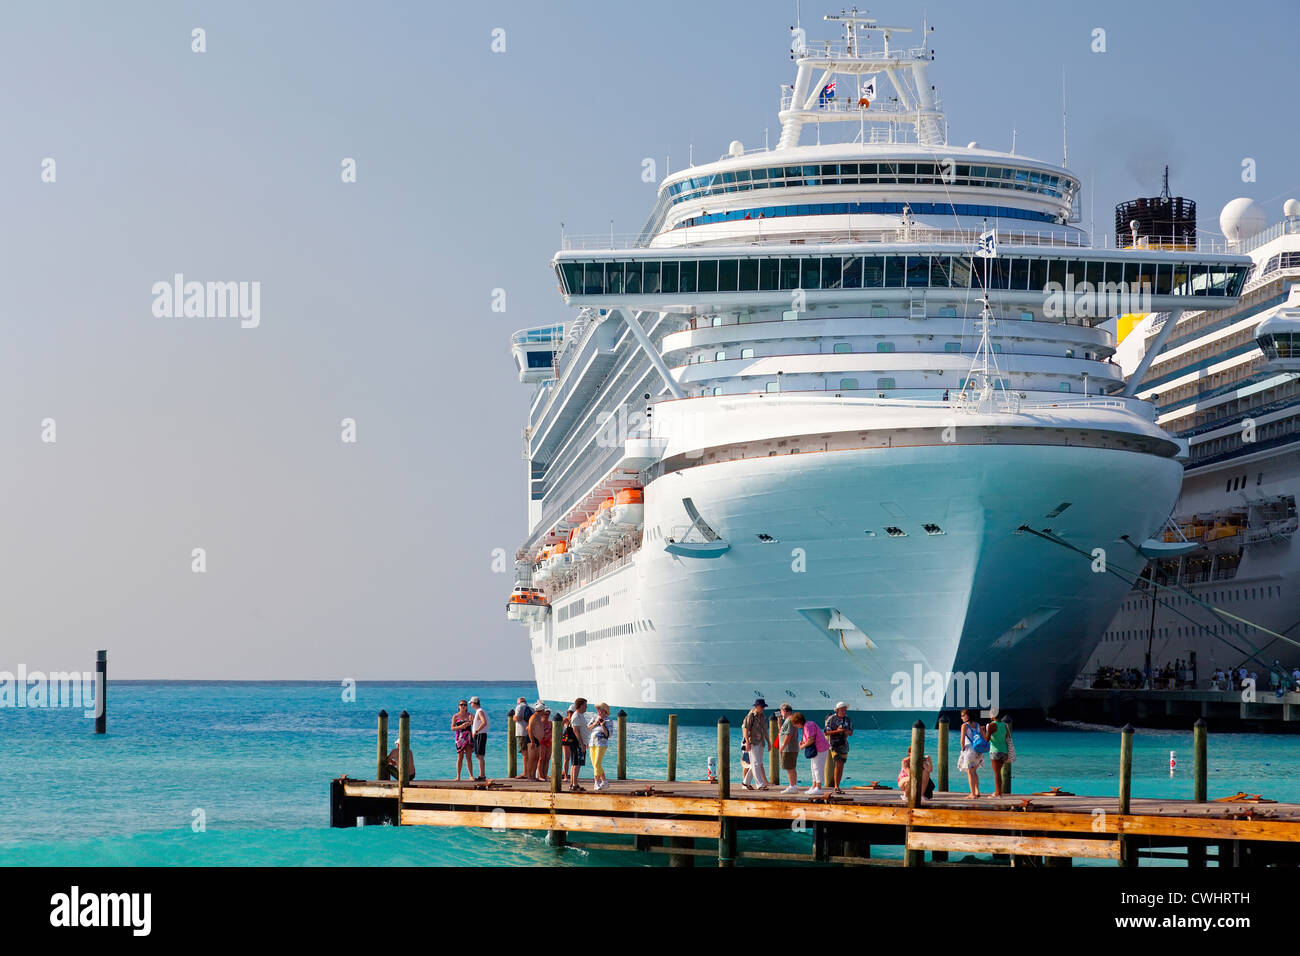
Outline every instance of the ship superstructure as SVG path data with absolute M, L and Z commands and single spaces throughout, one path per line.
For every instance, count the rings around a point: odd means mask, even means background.
M 1173 553 L 1153 556 L 1084 668 L 1089 675 L 1105 667 L 1161 670 L 1170 662 L 1184 661 L 1179 677 L 1207 686 L 1216 670 L 1245 669 L 1268 677 L 1274 661 L 1284 662 L 1287 675 L 1300 660 L 1300 550 L 1295 542 L 1300 491 L 1300 201 L 1287 200 L 1281 220 L 1265 229 L 1267 211 L 1245 197 L 1226 205 L 1219 222 L 1233 249 L 1249 255 L 1253 264 L 1238 303 L 1223 311 L 1185 311 L 1179 319 L 1156 313 L 1135 334 L 1144 335 L 1145 366 L 1136 373 L 1136 393 L 1156 403 L 1160 425 L 1189 444 L 1184 481 L 1166 537 Z
M 524 613 L 539 687 L 548 699 L 601 698 L 627 710 L 708 714 L 745 709 L 756 695 L 814 709 L 842 699 L 884 723 L 968 694 L 971 703 L 995 693 L 1003 707 L 1046 707 L 1074 677 L 1127 587 L 1121 579 L 1090 571 L 1091 550 L 1145 540 L 1165 523 L 1182 480 L 1181 445 L 1155 423 L 1153 405 L 1129 393 L 1104 322 L 1140 294 L 1148 310 L 1218 312 L 1234 305 L 1251 260 L 1225 248 L 1097 248 L 1075 223 L 1079 178 L 1060 165 L 946 140 L 946 121 L 927 74 L 933 54 L 922 45 L 899 46 L 909 33 L 851 13 L 837 17 L 843 41 L 795 47 L 796 81 L 781 92 L 779 145 L 755 150 L 734 141 L 722 158 L 666 176 L 644 231 L 633 237 L 566 238 L 553 263 L 563 300 L 578 313 L 562 326 L 522 331 L 512 344 L 521 379 L 535 384 L 523 446 L 528 465 L 529 535 L 519 551 L 519 587 L 544 591 L 546 611 Z

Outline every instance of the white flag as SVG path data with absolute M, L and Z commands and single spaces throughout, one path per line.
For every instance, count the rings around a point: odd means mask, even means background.
M 874 101 L 876 98 L 876 78 L 874 75 L 862 83 L 860 98 L 869 101 Z
M 978 249 L 976 255 L 980 257 L 989 258 L 997 257 L 997 244 L 996 229 L 984 232 L 980 235 Z

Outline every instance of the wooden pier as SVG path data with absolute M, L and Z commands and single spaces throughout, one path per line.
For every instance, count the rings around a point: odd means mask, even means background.
M 723 867 L 750 861 L 860 865 L 967 865 L 952 861 L 953 854 L 993 854 L 993 862 L 1021 866 L 1071 866 L 1074 859 L 1094 859 L 1132 867 L 1142 859 L 1181 860 L 1191 867 L 1300 866 L 1300 806 L 1240 795 L 1231 800 L 1210 800 L 1205 789 L 1206 733 L 1203 721 L 1196 726 L 1194 792 L 1188 800 L 1134 798 L 1130 795 L 1132 728 L 1121 734 L 1119 793 L 1111 798 L 1055 793 L 969 799 L 965 793 L 947 792 L 947 747 L 939 743 L 935 779 L 939 787 L 931 800 L 922 800 L 918 790 L 847 788 L 843 795 L 782 795 L 779 790 L 731 792 L 731 782 L 723 772 L 717 781 L 627 780 L 621 771 L 606 790 L 570 792 L 561 788 L 559 746 L 553 750 L 549 781 L 506 779 L 486 781 L 386 780 L 387 716 L 380 715 L 380 780 L 335 779 L 330 785 L 331 827 L 355 826 L 359 820 L 405 825 L 545 831 L 550 845 L 668 855 L 671 866 L 689 866 L 702 858 Z M 743 830 L 810 832 L 807 852 L 737 851 L 736 833 Z M 718 767 L 730 768 L 730 725 L 719 721 Z M 919 723 L 913 728 L 914 780 L 919 782 L 926 730 Z M 873 848 L 902 848 L 902 860 L 873 857 Z M 407 747 L 408 722 L 403 718 L 399 754 Z M 947 721 L 941 721 L 941 741 L 947 742 Z M 624 744 L 617 766 L 626 766 Z

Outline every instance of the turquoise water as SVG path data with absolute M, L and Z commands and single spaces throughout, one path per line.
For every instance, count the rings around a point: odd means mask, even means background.
M 328 781 L 342 773 L 364 779 L 374 775 L 376 713 L 386 708 L 396 735 L 396 715 L 404 708 L 411 714 L 412 746 L 420 778 L 455 776 L 455 756 L 447 726 L 458 699 L 478 693 L 491 714 L 503 715 L 521 693 L 534 700 L 537 688 L 530 684 L 358 684 L 355 702 L 345 702 L 339 685 L 324 683 L 115 683 L 109 689 L 109 734 L 99 738 L 80 710 L 0 708 L 0 760 L 6 784 L 0 788 L 0 865 L 519 865 L 663 865 L 663 858 L 610 852 L 558 851 L 544 846 L 540 834 L 382 827 L 331 830 L 328 826 Z M 1057 785 L 1080 794 L 1112 796 L 1116 793 L 1119 735 L 1106 729 L 1018 730 L 1014 790 L 1023 794 Z M 1292 735 L 1210 735 L 1210 798 L 1244 791 L 1300 803 L 1300 739 Z M 1134 796 L 1191 797 L 1191 730 L 1137 732 L 1134 747 Z M 845 783 L 893 782 L 910 732 L 864 729 L 859 721 Z M 632 723 L 628 730 L 629 776 L 663 779 L 667 727 Z M 679 779 L 701 779 L 717 738 L 712 726 L 679 729 Z M 742 834 L 740 847 L 795 848 L 811 841 L 805 834 Z M 504 717 L 495 717 L 487 767 L 489 776 L 504 775 Z M 1171 778 L 1168 751 L 1176 751 L 1180 766 Z M 964 791 L 965 781 L 953 768 L 952 783 Z

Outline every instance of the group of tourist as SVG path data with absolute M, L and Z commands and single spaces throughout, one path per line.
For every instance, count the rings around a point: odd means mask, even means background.
M 789 784 L 780 793 L 798 793 L 798 762 L 801 755 L 809 761 L 812 782 L 805 795 L 843 794 L 842 783 L 854 730 L 847 703 L 840 700 L 821 726 L 783 702 L 776 716 L 776 740 L 772 739 L 766 701 L 759 697 L 741 722 L 742 788 L 761 791 L 773 788 L 765 770 L 767 750 L 774 747 Z M 599 702 L 591 712 L 586 698 L 577 698 L 558 722 L 563 754 L 563 776 L 572 792 L 586 790 L 580 783 L 582 768 L 591 760 L 594 790 L 601 791 L 610 786 L 603 767 L 606 751 L 616 739 L 617 727 L 607 704 Z M 969 710 L 961 710 L 959 770 L 967 773 L 971 800 L 981 797 L 979 775 L 987 753 L 992 764 L 995 796 L 1003 796 L 1002 768 L 1016 759 L 1010 725 L 994 711 L 988 723 L 981 725 Z M 516 747 L 524 763 L 519 779 L 547 781 L 557 722 L 546 702 L 540 699 L 530 706 L 522 695 L 512 710 Z M 486 781 L 485 758 L 490 719 L 477 696 L 461 701 L 450 722 L 457 753 L 457 781 L 462 780 L 462 767 L 473 775 L 473 761 L 477 758 L 478 774 L 472 781 Z M 934 791 L 932 759 L 926 754 L 922 761 L 921 793 L 928 799 Z M 897 782 L 904 800 L 911 775 L 911 747 L 902 761 Z
M 809 760 L 812 783 L 805 795 L 815 796 L 828 792 L 843 794 L 842 781 L 854 731 L 847 704 L 841 700 L 826 718 L 823 729 L 784 702 L 778 710 L 776 740 L 772 741 L 765 699 L 758 698 L 742 722 L 742 786 L 747 789 L 766 790 L 771 788 L 765 770 L 765 752 L 772 746 L 778 750 L 781 769 L 788 775 L 788 785 L 780 793 L 792 794 L 798 791 L 797 767 L 800 754 Z M 994 712 L 989 722 L 981 727 L 968 710 L 962 710 L 961 748 L 957 769 L 967 772 L 971 800 L 981 797 L 978 774 L 987 752 L 990 758 L 994 775 L 995 796 L 1003 796 L 1002 767 L 1014 761 L 1015 752 L 1009 723 Z M 934 792 L 932 759 L 927 754 L 922 761 L 921 791 L 926 799 Z M 903 758 L 897 782 L 904 800 L 911 773 L 911 747 Z
M 567 710 L 560 722 L 564 777 L 573 791 L 584 791 L 578 780 L 589 758 L 592 765 L 595 790 L 604 790 L 609 785 L 604 769 L 604 755 L 616 736 L 617 730 L 608 705 L 602 702 L 591 713 L 586 698 L 578 698 Z M 540 699 L 530 706 L 525 696 L 520 696 L 511 712 L 514 726 L 514 745 L 522 760 L 522 772 L 517 779 L 547 780 L 554 739 L 553 711 Z M 474 781 L 486 781 L 485 758 L 490 719 L 476 695 L 468 700 L 460 700 L 450 725 L 457 753 L 457 781 L 462 780 L 462 767 L 472 775 L 474 758 L 478 763 L 478 775 L 469 778 Z
M 1195 667 L 1189 662 L 1178 659 L 1156 668 L 1117 668 L 1106 666 L 1099 667 L 1093 676 L 1091 683 L 1092 688 L 1147 689 L 1195 689 L 1198 684 Z M 1216 691 L 1238 691 L 1250 685 L 1262 690 L 1258 673 L 1243 665 L 1235 668 L 1216 668 L 1209 678 L 1208 689 Z M 1300 689 L 1300 664 L 1289 672 L 1276 658 L 1268 671 L 1268 688 L 1280 696 L 1286 692 Z

